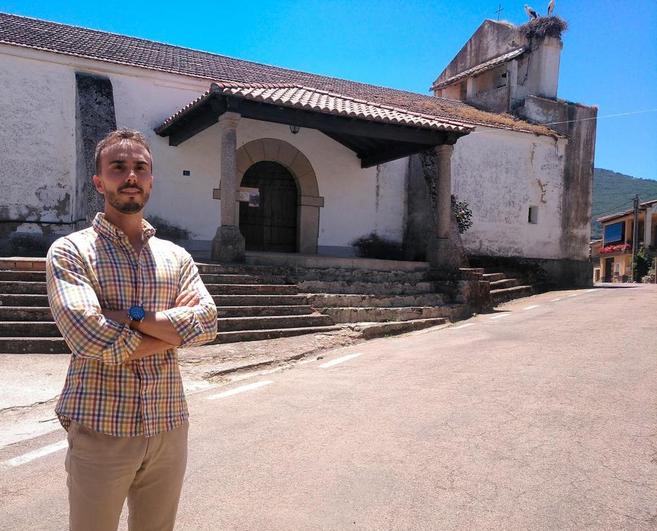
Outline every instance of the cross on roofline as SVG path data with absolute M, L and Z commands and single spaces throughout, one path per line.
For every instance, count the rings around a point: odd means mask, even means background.
M 497 17 L 498 22 L 500 19 L 500 15 L 503 10 L 504 10 L 500 3 L 498 6 L 498 7 L 497 11 L 496 9 Z

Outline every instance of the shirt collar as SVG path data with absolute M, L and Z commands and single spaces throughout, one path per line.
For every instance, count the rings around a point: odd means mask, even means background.
M 98 234 L 112 240 L 120 240 L 125 238 L 126 236 L 124 232 L 106 219 L 104 213 L 98 212 L 92 222 L 92 226 Z M 144 219 L 142 221 L 142 241 L 146 242 L 155 234 L 156 230 L 153 226 Z

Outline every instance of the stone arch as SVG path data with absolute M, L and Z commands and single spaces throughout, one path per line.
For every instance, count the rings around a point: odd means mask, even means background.
M 319 195 L 319 189 L 316 174 L 311 164 L 306 156 L 294 146 L 282 140 L 271 138 L 262 138 L 246 143 L 238 149 L 236 155 L 237 177 L 240 184 L 245 173 L 253 164 L 263 161 L 277 162 L 289 170 L 296 182 L 299 190 L 298 207 L 297 239 L 299 252 L 303 254 L 317 254 L 319 227 L 319 209 L 324 206 L 324 198 Z

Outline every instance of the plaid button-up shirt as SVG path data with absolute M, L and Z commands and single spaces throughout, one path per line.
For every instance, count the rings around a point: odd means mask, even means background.
M 214 302 L 200 278 L 195 262 L 184 249 L 170 242 L 154 237 L 155 229 L 144 220 L 143 225 L 143 249 L 138 256 L 123 232 L 105 219 L 104 214 L 98 213 L 91 227 L 58 239 L 49 250 L 46 263 L 47 287 L 50 306 L 56 323 L 72 352 L 66 381 L 55 410 L 64 428 L 68 429 L 71 419 L 95 431 L 115 436 L 150 436 L 173 429 L 189 417 L 175 348 L 132 361 L 128 357 L 139 345 L 142 335 L 128 326 L 105 318 L 101 310 L 124 310 L 138 303 L 148 311 L 163 312 L 182 338 L 182 346 L 199 345 L 215 339 L 217 327 L 217 314 Z M 192 288 L 199 294 L 200 302 L 198 306 L 173 308 L 178 293 Z

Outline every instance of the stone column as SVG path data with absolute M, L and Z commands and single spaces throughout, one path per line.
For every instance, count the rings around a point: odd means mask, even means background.
M 435 162 L 432 166 L 434 170 L 427 177 L 434 180 L 429 184 L 432 195 L 431 207 L 434 211 L 433 219 L 435 223 L 435 231 L 428 240 L 427 257 L 432 269 L 437 276 L 450 276 L 457 272 L 461 265 L 462 255 L 455 242 L 451 240 L 452 226 L 451 183 L 451 158 L 453 151 L 453 144 L 444 144 L 434 148 L 434 154 Z
M 240 114 L 228 112 L 220 116 L 219 123 L 221 143 L 221 176 L 220 189 L 221 211 L 221 224 L 213 240 L 211 255 L 212 259 L 221 262 L 243 262 L 245 258 L 245 240 L 239 230 L 238 191 L 237 167 L 236 162 L 237 138 L 236 130 L 240 119 Z
M 475 98 L 477 94 L 477 81 L 475 77 L 469 77 L 466 81 L 466 100 L 471 100 Z
M 507 67 L 507 112 L 512 112 L 516 102 L 517 98 L 517 89 L 518 67 L 518 63 L 517 59 L 510 62 Z
M 449 238 L 451 223 L 451 158 L 453 151 L 453 145 L 446 144 L 435 147 L 437 161 L 436 170 L 437 207 L 438 211 L 437 224 L 437 235 L 439 239 Z

